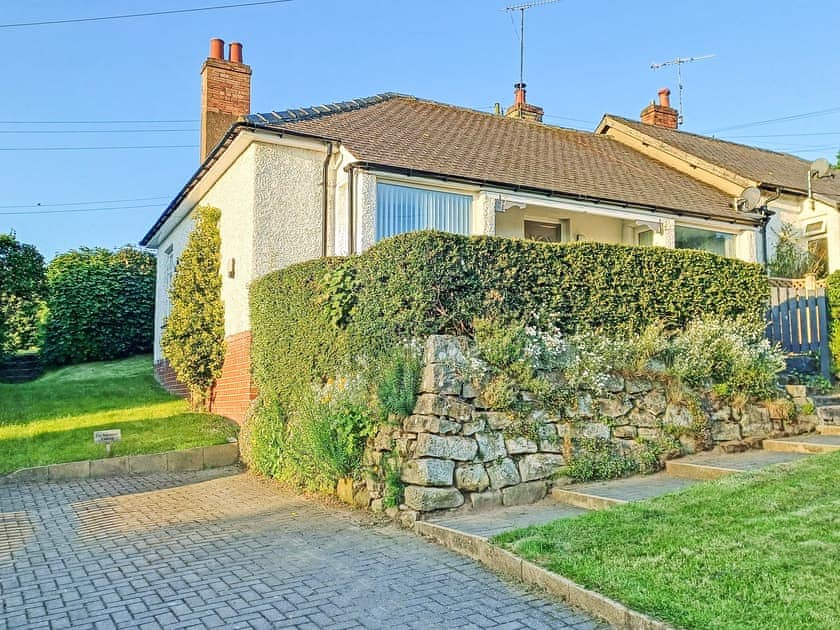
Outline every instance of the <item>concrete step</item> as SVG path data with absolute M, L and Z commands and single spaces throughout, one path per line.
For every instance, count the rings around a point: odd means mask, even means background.
M 840 436 L 840 425 L 835 425 L 826 424 L 817 426 L 817 432 L 825 436 Z
M 826 453 L 840 450 L 840 436 L 836 435 L 807 434 L 788 438 L 772 439 L 764 440 L 763 447 L 765 450 L 777 452 L 802 453 L 813 454 Z
M 704 453 L 672 460 L 666 461 L 666 471 L 676 477 L 700 480 L 712 480 L 734 473 L 751 471 L 776 464 L 786 463 L 807 457 L 805 454 L 786 452 L 775 452 L 763 450 L 751 450 L 741 453 Z
M 647 499 L 680 490 L 693 484 L 694 480 L 675 477 L 665 473 L 605 481 L 579 483 L 552 489 L 551 497 L 557 501 L 575 507 L 595 510 L 602 509 L 634 501 Z
M 818 417 L 825 422 L 834 423 L 840 423 L 840 405 L 831 405 L 829 406 L 823 406 L 817 407 L 816 412 Z
M 828 406 L 840 405 L 840 394 L 834 394 L 830 395 L 815 395 L 811 396 L 811 399 L 817 407 Z

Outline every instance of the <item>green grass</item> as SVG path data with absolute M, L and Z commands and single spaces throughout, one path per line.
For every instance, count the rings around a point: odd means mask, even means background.
M 0 475 L 24 467 L 105 457 L 105 446 L 93 443 L 93 431 L 107 429 L 122 429 L 122 441 L 112 446 L 113 456 L 149 453 L 223 443 L 238 433 L 235 425 L 216 415 L 190 412 L 186 401 L 166 393 L 153 379 L 151 356 L 141 356 L 122 360 L 86 364 L 62 368 L 48 373 L 34 381 L 22 384 L 0 384 Z
M 840 628 L 840 453 L 810 457 L 792 464 L 696 485 L 676 494 L 503 534 L 493 541 L 535 563 L 637 609 L 684 628 L 757 629 Z

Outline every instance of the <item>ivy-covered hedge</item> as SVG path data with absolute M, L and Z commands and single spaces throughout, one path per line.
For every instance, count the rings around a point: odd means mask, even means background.
M 840 271 L 835 271 L 826 278 L 826 292 L 829 308 L 829 318 L 830 334 L 829 341 L 833 364 L 833 370 L 836 374 L 840 369 Z
M 58 365 L 118 358 L 151 351 L 153 339 L 155 272 L 155 259 L 152 254 L 129 247 L 115 251 L 100 248 L 83 248 L 62 254 L 53 259 L 47 267 L 48 311 L 42 350 L 43 360 L 49 364 Z
M 414 232 L 383 241 L 357 257 L 308 262 L 272 273 L 256 281 L 251 287 L 252 351 L 255 381 L 263 397 L 283 402 L 298 386 L 315 383 L 339 373 L 360 357 L 372 361 L 399 341 L 439 333 L 469 333 L 474 318 L 493 315 L 500 321 L 520 321 L 569 333 L 580 328 L 601 329 L 611 334 L 640 330 L 660 319 L 677 328 L 698 317 L 714 316 L 722 319 L 744 317 L 760 322 L 769 292 L 762 267 L 697 251 L 591 243 L 549 244 L 495 237 L 468 237 L 436 232 Z

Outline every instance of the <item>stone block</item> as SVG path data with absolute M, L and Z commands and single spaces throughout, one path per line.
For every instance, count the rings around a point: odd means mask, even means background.
M 379 514 L 384 512 L 383 499 L 379 498 L 371 500 L 370 509 L 374 514 Z
M 722 452 L 731 454 L 732 453 L 740 453 L 749 450 L 749 445 L 741 440 L 733 440 L 718 444 L 718 447 Z
M 538 433 L 540 438 L 539 445 L 539 451 L 543 452 L 558 453 L 563 452 L 563 440 L 558 430 L 559 428 L 557 424 L 547 423 L 538 426 Z
M 738 423 L 728 422 L 711 422 L 711 437 L 716 442 L 723 442 L 736 440 L 740 440 L 740 426 Z
M 711 412 L 710 417 L 712 421 L 723 422 L 727 422 L 733 419 L 733 414 L 732 409 L 728 406 L 723 406 L 717 409 L 716 409 Z
M 547 492 L 547 487 L 545 481 L 531 481 L 502 489 L 502 501 L 505 506 L 525 505 L 537 502 L 544 498 Z
M 691 412 L 685 407 L 681 405 L 669 404 L 666 408 L 664 418 L 664 424 L 685 428 L 690 428 L 693 423 L 693 418 Z
M 574 417 L 583 417 L 585 418 L 592 417 L 593 413 L 593 401 L 592 396 L 588 393 L 581 393 L 578 394 L 575 406 L 570 415 Z
M 565 462 L 563 456 L 557 454 L 540 453 L 523 456 L 518 465 L 521 481 L 526 482 L 549 477 L 555 473 L 564 466 Z
M 441 509 L 448 509 L 460 507 L 464 502 L 464 498 L 460 491 L 453 487 L 447 488 L 439 488 L 415 486 L 406 486 L 404 491 L 405 503 L 411 509 L 423 512 L 431 511 Z
M 416 438 L 403 437 L 395 439 L 394 449 L 400 457 L 405 458 L 413 457 L 415 452 L 416 444 Z
M 353 497 L 353 505 L 359 508 L 368 508 L 371 502 L 371 496 L 366 487 L 363 487 L 355 489 Z
M 204 447 L 204 468 L 209 469 L 235 465 L 239 460 L 239 447 L 238 443 L 228 443 Z
M 616 418 L 624 416 L 633 409 L 633 405 L 625 396 L 613 396 L 606 398 L 602 398 L 598 400 L 598 405 L 601 415 L 611 418 Z
M 649 378 L 625 378 L 625 391 L 629 394 L 636 394 L 648 392 L 653 389 L 653 385 Z
M 803 398 L 807 396 L 807 386 L 803 385 L 792 385 L 788 384 L 790 385 L 785 385 L 785 389 L 790 396 L 795 397 L 799 397 Z
M 510 414 L 502 412 L 480 411 L 473 412 L 473 422 L 484 421 L 490 429 L 497 431 L 506 429 L 512 422 L 512 417 Z
M 513 436 L 505 439 L 505 446 L 508 453 L 512 455 L 515 454 L 536 453 L 538 451 L 538 447 L 537 443 L 523 436 Z
M 657 426 L 658 422 L 657 416 L 650 410 L 646 408 L 634 408 L 627 416 L 624 422 L 639 427 L 647 427 L 649 428 Z
M 349 505 L 353 505 L 354 501 L 354 495 L 353 478 L 339 478 L 336 489 L 336 495 L 341 501 Z
M 181 472 L 202 470 L 203 466 L 203 448 L 194 448 L 185 450 L 173 451 L 167 453 L 167 471 L 172 472 Z
M 579 436 L 586 438 L 598 438 L 608 440 L 611 435 L 611 430 L 609 426 L 605 424 L 592 422 L 582 424 L 579 430 Z
M 97 478 L 119 476 L 127 475 L 129 472 L 129 457 L 114 457 L 95 460 L 91 460 L 90 465 L 90 477 Z
M 452 459 L 460 461 L 471 461 L 476 455 L 478 448 L 476 441 L 470 437 L 452 436 L 441 436 L 429 433 L 422 433 L 418 435 L 415 451 L 416 457 L 431 457 L 445 459 Z
M 23 468 L 9 474 L 4 477 L 0 477 L 0 482 L 7 481 L 17 483 L 36 483 L 49 481 L 49 466 L 38 466 L 40 467 Z
M 456 336 L 450 335 L 430 335 L 426 341 L 424 349 L 424 364 L 433 364 L 462 365 L 465 363 L 464 346 L 464 341 Z
M 661 391 L 654 389 L 646 394 L 642 399 L 643 407 L 655 415 L 663 413 L 667 405 L 667 400 L 665 394 Z
M 407 432 L 416 433 L 422 433 L 453 434 L 459 432 L 461 428 L 461 424 L 444 417 L 425 415 L 411 415 L 403 421 L 403 430 Z
M 518 470 L 513 460 L 507 457 L 487 464 L 486 468 L 492 488 L 500 489 L 520 483 L 520 478 Z
M 54 464 L 49 466 L 48 476 L 50 481 L 81 479 L 90 477 L 90 461 L 78 461 L 59 464 Z
M 640 438 L 652 440 L 658 439 L 661 435 L 661 431 L 657 428 L 643 427 L 638 427 L 638 437 Z
M 621 426 L 613 427 L 613 436 L 618 439 L 635 439 L 638 435 L 638 430 L 636 426 L 627 425 Z
M 388 425 L 382 425 L 379 429 L 373 440 L 373 446 L 375 450 L 385 451 L 393 449 L 393 440 L 399 432 L 398 428 Z
M 614 393 L 622 392 L 624 390 L 625 384 L 624 378 L 615 374 L 611 374 L 607 376 L 604 385 L 604 389 L 609 392 Z
M 154 453 L 156 454 L 139 455 L 129 456 L 129 472 L 132 474 L 142 474 L 161 473 L 167 471 L 167 453 Z
M 476 433 L 475 435 L 477 446 L 477 461 L 486 462 L 498 459 L 507 455 L 503 434 L 499 432 Z
M 423 367 L 421 375 L 420 392 L 427 393 L 437 393 L 445 395 L 460 395 L 462 386 L 462 382 L 454 368 L 449 365 L 434 363 L 436 364 L 427 364 Z
M 469 381 L 464 381 L 462 385 L 461 392 L 461 397 L 465 399 L 474 399 L 478 397 L 479 393 L 475 386 Z
M 401 480 L 409 484 L 424 486 L 451 486 L 453 483 L 454 462 L 450 460 L 446 460 L 430 458 L 408 460 L 402 467 L 401 472 Z
M 740 419 L 741 431 L 741 436 L 766 436 L 773 430 L 773 426 L 768 409 L 752 405 L 746 405 L 742 411 Z
M 477 493 L 471 493 L 469 496 L 470 504 L 473 509 L 486 509 L 502 506 L 502 494 L 500 490 L 492 489 Z
M 464 423 L 461 427 L 460 433 L 465 436 L 471 436 L 486 429 L 486 423 L 484 419 L 480 417 L 477 418 L 474 412 L 472 420 Z
M 490 484 L 489 477 L 482 463 L 462 465 L 455 469 L 455 483 L 456 487 L 462 490 L 479 493 L 485 490 Z

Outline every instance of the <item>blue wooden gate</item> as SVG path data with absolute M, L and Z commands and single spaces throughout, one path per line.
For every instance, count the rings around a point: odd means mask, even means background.
M 803 280 L 770 279 L 770 306 L 767 316 L 767 338 L 774 342 L 778 342 L 786 352 L 801 354 L 812 353 L 819 356 L 821 374 L 827 378 L 830 376 L 830 364 L 828 310 L 825 289 L 811 279 Z

